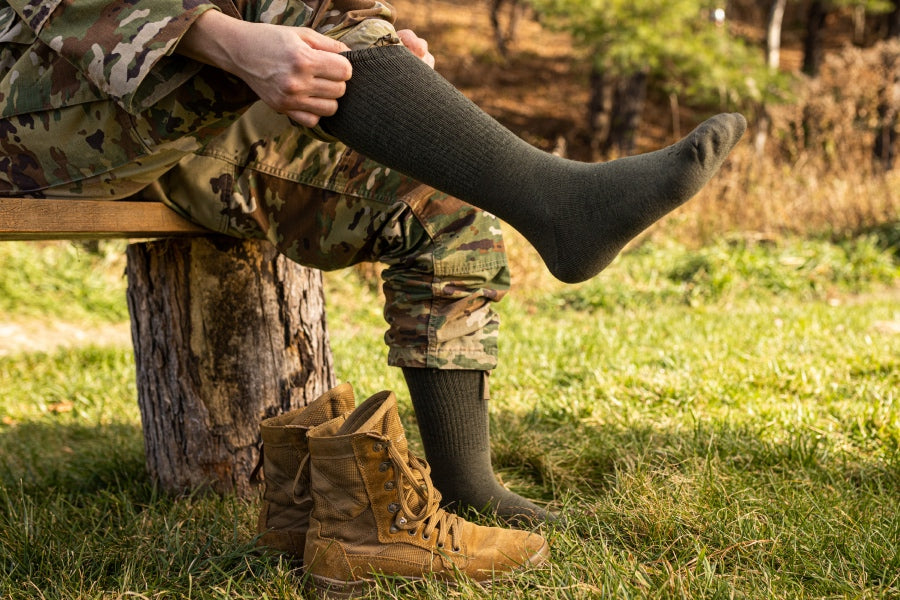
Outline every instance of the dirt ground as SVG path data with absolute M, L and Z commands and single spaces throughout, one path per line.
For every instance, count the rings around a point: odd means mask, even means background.
M 0 357 L 22 352 L 51 352 L 64 348 L 80 347 L 88 345 L 105 346 L 130 346 L 131 340 L 130 326 L 128 323 L 116 324 L 89 325 L 56 321 L 36 320 L 21 320 L 19 321 L 0 321 Z

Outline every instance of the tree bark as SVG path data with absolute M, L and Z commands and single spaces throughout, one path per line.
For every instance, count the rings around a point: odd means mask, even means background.
M 828 12 L 827 8 L 822 0 L 813 0 L 810 5 L 808 13 L 807 28 L 804 44 L 804 53 L 802 71 L 806 74 L 812 77 L 817 77 L 820 69 L 822 57 L 822 32 Z
M 636 135 L 640 125 L 647 94 L 649 76 L 647 72 L 641 71 L 619 79 L 613 93 L 613 108 L 610 123 L 610 130 L 603 149 L 607 153 L 615 149 L 618 156 L 626 156 L 634 153 L 636 145 Z
M 524 9 L 518 0 L 491 0 L 490 5 L 490 19 L 497 48 L 502 57 L 508 58 L 509 54 L 509 46 L 515 38 L 516 30 L 519 19 Z M 505 4 L 509 5 L 508 13 L 509 13 L 507 26 L 504 30 L 501 20 L 501 12 Z
M 896 147 L 898 139 L 898 122 L 900 122 L 900 53 L 896 42 L 885 46 L 882 52 L 882 71 L 884 75 L 884 81 L 879 93 L 879 100 L 877 111 L 879 126 L 876 130 L 873 146 L 873 156 L 875 165 L 885 171 L 893 170 L 896 154 Z M 900 37 L 900 32 L 896 32 L 895 36 L 888 38 L 888 42 Z
M 896 37 L 900 37 L 900 1 L 895 0 L 893 9 L 887 16 L 887 29 L 886 38 L 889 39 Z
M 610 129 L 613 100 L 613 83 L 610 79 L 607 72 L 594 65 L 590 72 L 590 94 L 588 106 L 588 120 L 591 139 L 591 148 L 592 156 L 595 160 L 601 158 L 609 135 Z
M 780 67 L 780 55 L 783 21 L 787 0 L 772 0 L 767 20 L 766 57 L 768 68 L 772 71 L 777 71 Z M 757 155 L 762 155 L 765 151 L 769 130 L 771 126 L 771 118 L 764 100 L 759 107 L 757 120 L 756 134 L 754 140 L 754 147 Z
M 780 54 L 783 19 L 787 0 L 773 0 L 769 12 L 767 27 L 767 64 L 770 69 L 778 69 L 780 66 Z
M 131 244 L 127 249 L 128 303 L 131 314 L 138 392 L 149 474 L 165 491 L 178 494 L 200 488 L 246 496 L 251 490 L 250 475 L 258 459 L 258 427 L 260 420 L 304 405 L 334 385 L 333 362 L 326 327 L 321 273 L 290 262 L 266 242 L 233 240 L 222 236 L 184 240 L 168 240 Z

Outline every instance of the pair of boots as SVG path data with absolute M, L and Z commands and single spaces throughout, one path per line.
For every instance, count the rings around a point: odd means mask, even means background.
M 367 590 L 378 574 L 416 580 L 428 576 L 452 581 L 461 573 L 476 581 L 488 581 L 497 575 L 545 562 L 550 550 L 541 536 L 525 531 L 475 525 L 440 508 L 441 495 L 431 483 L 429 464 L 409 452 L 393 392 L 375 394 L 355 409 L 351 385 L 343 384 L 326 393 L 306 407 L 262 422 L 261 429 L 264 451 L 265 490 L 258 524 L 261 544 L 302 558 L 314 588 L 329 595 L 351 597 Z

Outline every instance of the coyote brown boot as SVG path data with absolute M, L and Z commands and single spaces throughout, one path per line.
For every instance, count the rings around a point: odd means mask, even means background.
M 482 583 L 507 572 L 544 562 L 549 554 L 548 544 L 541 536 L 526 531 L 478 526 L 440 508 L 440 495 L 430 480 L 430 468 L 426 462 L 409 453 L 394 394 L 386 391 L 371 397 L 352 412 L 310 430 L 308 437 L 310 460 L 310 481 L 313 505 L 304 558 L 312 582 L 317 590 L 333 597 L 350 597 L 366 591 L 377 574 L 416 580 L 429 576 L 450 581 L 462 574 Z
M 309 494 L 308 469 L 303 474 L 299 472 L 301 464 L 307 462 L 307 433 L 310 428 L 325 422 L 341 414 L 351 412 L 355 405 L 352 387 L 348 384 L 342 384 L 327 392 L 305 407 L 262 421 L 260 428 L 263 445 L 260 458 L 264 475 L 264 490 L 257 530 L 261 535 L 257 544 L 292 554 L 302 560 L 312 504 Z

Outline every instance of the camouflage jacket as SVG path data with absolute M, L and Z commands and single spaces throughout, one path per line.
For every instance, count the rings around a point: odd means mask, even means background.
M 86 193 L 100 188 L 104 194 L 122 196 L 137 190 L 114 187 L 110 182 L 136 164 L 143 173 L 162 172 L 228 126 L 258 98 L 243 82 L 229 74 L 191 60 L 174 52 L 179 40 L 202 12 L 215 9 L 244 20 L 313 28 L 357 48 L 373 44 L 388 31 L 377 24 L 394 22 L 393 7 L 381 0 L 0 0 L 0 195 L 41 195 L 49 188 L 64 195 Z
M 179 40 L 199 15 L 213 8 L 239 18 L 255 18 L 283 24 L 302 25 L 309 21 L 314 9 L 298 0 L 263 0 L 258 2 L 213 0 L 0 0 L 0 195 L 38 195 L 51 186 L 70 186 L 75 194 L 79 183 L 141 160 L 160 167 L 168 166 L 229 124 L 256 99 L 247 86 L 228 74 L 202 65 L 173 52 Z

